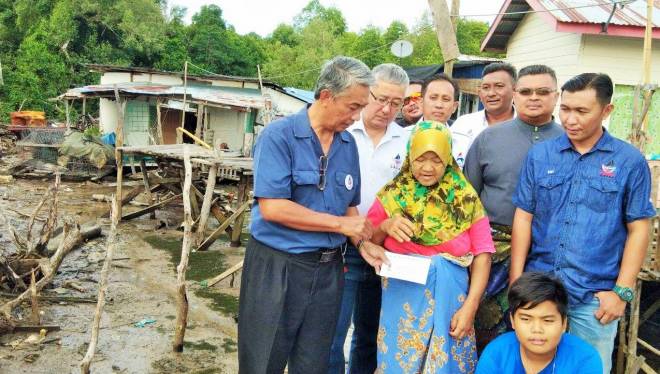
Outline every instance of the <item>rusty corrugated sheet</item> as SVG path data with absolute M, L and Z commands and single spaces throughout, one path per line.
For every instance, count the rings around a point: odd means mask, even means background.
M 71 99 L 87 97 L 108 97 L 113 98 L 115 85 L 120 96 L 154 96 L 165 97 L 169 99 L 182 99 L 184 94 L 184 87 L 147 83 L 119 83 L 115 84 L 90 85 L 71 89 L 59 97 L 62 99 Z M 186 96 L 188 100 L 242 108 L 251 108 L 260 109 L 264 107 L 264 100 L 258 89 L 212 86 L 197 86 L 193 85 L 186 88 Z

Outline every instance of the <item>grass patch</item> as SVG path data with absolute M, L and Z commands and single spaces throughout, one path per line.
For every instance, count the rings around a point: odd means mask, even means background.
M 201 252 L 190 252 L 188 271 L 186 273 L 186 278 L 195 281 L 200 281 L 208 279 L 221 273 L 228 268 L 224 262 L 225 255 L 218 251 L 205 251 Z M 182 238 L 154 235 L 150 235 L 142 239 L 153 247 L 167 252 L 170 256 L 170 260 L 173 266 L 174 272 L 180 262 L 182 241 Z
M 195 294 L 200 297 L 205 298 L 211 300 L 210 309 L 217 311 L 229 316 L 235 316 L 238 312 L 238 297 L 215 291 L 210 288 L 199 288 L 201 289 L 195 290 Z
M 224 349 L 225 353 L 232 353 L 237 351 L 237 343 L 231 339 L 229 338 L 224 338 L 223 341 L 222 348 Z
M 172 315 L 167 315 L 163 318 L 169 319 L 167 320 L 172 320 L 176 319 L 176 316 Z
M 196 350 L 204 350 L 213 352 L 217 351 L 217 346 L 211 344 L 203 340 L 199 342 L 185 342 L 184 340 L 184 349 L 186 348 Z
M 193 374 L 214 374 L 223 373 L 222 369 L 218 368 L 206 368 L 208 369 L 203 369 L 196 371 L 193 372 Z

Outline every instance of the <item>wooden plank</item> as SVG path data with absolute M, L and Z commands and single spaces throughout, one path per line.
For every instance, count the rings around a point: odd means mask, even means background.
M 207 287 L 211 287 L 213 286 L 227 277 L 240 270 L 243 266 L 244 261 L 242 259 L 241 261 L 225 271 L 219 275 L 206 281 L 205 280 L 206 284 Z
M 202 251 L 208 249 L 221 235 L 224 231 L 227 226 L 228 226 L 238 218 L 250 205 L 252 201 L 246 201 L 243 205 L 226 220 L 197 248 L 198 251 Z
M 216 205 L 217 201 L 216 201 L 212 203 L 211 209 L 211 213 L 221 225 L 227 218 L 223 213 L 221 209 Z M 226 226 L 228 227 L 224 230 L 231 238 L 232 232 L 233 230 L 231 226 Z
M 132 213 L 126 215 L 122 217 L 122 220 L 130 220 L 141 216 L 145 214 L 150 213 L 163 206 L 181 197 L 183 195 L 179 194 L 152 205 L 148 207 Z

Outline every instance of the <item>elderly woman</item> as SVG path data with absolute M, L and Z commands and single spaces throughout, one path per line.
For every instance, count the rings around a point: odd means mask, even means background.
M 378 269 L 387 261 L 384 248 L 395 253 L 430 257 L 431 263 L 425 285 L 391 278 L 382 278 L 382 303 L 378 342 L 378 371 L 385 373 L 457 373 L 472 372 L 476 364 L 476 349 L 473 327 L 474 317 L 487 282 L 490 268 L 490 255 L 495 251 L 486 214 L 477 194 L 467 181 L 452 157 L 450 132 L 443 124 L 435 122 L 421 122 L 414 130 L 408 145 L 408 156 L 399 174 L 377 194 L 377 198 L 368 214 L 376 230 L 370 242 L 360 246 L 361 256 Z

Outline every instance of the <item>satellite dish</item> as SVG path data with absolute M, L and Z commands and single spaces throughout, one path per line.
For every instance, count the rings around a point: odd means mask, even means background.
M 401 58 L 407 57 L 411 55 L 413 51 L 413 45 L 409 41 L 405 40 L 398 40 L 393 43 L 391 47 L 391 51 L 394 56 Z

